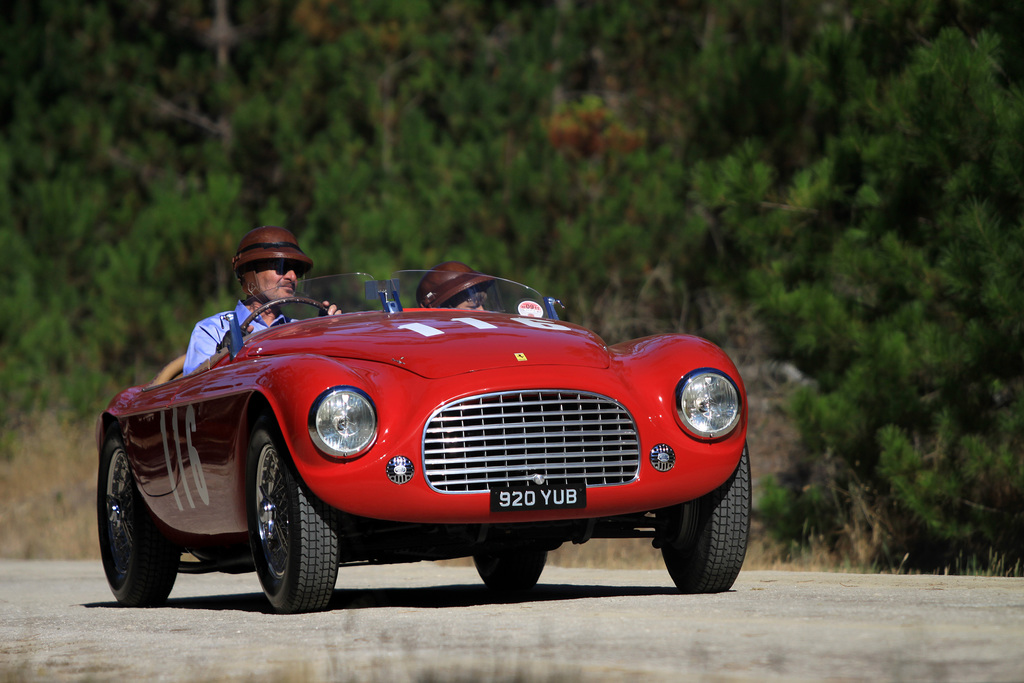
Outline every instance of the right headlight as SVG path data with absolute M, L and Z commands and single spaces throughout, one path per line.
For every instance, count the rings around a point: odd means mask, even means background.
M 311 438 L 320 449 L 329 455 L 342 458 L 354 456 L 364 451 L 374 442 L 377 431 L 377 417 L 373 403 L 366 393 L 354 387 L 342 386 L 327 390 L 317 397 L 310 409 L 308 427 Z
M 684 426 L 696 437 L 706 439 L 718 438 L 727 434 L 738 424 L 741 414 L 740 395 L 736 384 L 728 377 L 719 371 L 711 369 L 700 369 L 692 372 L 683 377 L 677 386 L 677 411 Z

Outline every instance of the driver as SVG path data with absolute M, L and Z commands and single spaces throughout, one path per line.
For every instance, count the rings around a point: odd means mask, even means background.
M 242 239 L 232 260 L 232 267 L 246 297 L 237 303 L 234 312 L 240 324 L 261 305 L 274 300 L 294 295 L 298 279 L 312 268 L 313 262 L 300 248 L 295 237 L 288 229 L 272 226 L 263 226 L 250 231 Z M 197 322 L 190 339 L 183 368 L 184 375 L 190 373 L 215 354 L 227 331 L 226 323 L 221 319 L 224 311 Z M 272 306 L 254 319 L 248 327 L 248 332 L 291 321 Z M 332 315 L 340 311 L 331 303 L 328 313 Z
M 419 306 L 423 308 L 443 308 L 481 311 L 486 309 L 488 295 L 487 290 L 494 279 L 476 271 L 464 263 L 456 261 L 449 261 L 434 266 L 421 280 L 417 289 L 416 296 Z

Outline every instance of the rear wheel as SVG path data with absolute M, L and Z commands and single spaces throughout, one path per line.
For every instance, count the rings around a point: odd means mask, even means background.
M 326 608 L 333 593 L 338 573 L 339 560 L 338 513 L 308 490 L 294 469 L 279 431 L 273 420 L 265 415 L 257 421 L 251 433 L 247 464 L 247 508 L 250 545 L 257 572 L 264 591 L 276 611 L 283 613 L 309 612 Z
M 487 587 L 494 590 L 509 591 L 528 590 L 535 586 L 546 564 L 547 551 L 521 551 L 519 552 L 494 555 L 486 554 L 475 555 L 473 559 L 478 572 Z
M 175 583 L 181 550 L 161 535 L 147 510 L 135 483 L 119 428 L 115 423 L 108 428 L 100 457 L 97 492 L 97 516 L 100 548 L 103 566 L 110 587 L 117 601 L 126 606 L 141 607 L 158 606 L 165 602 Z
M 676 586 L 684 593 L 712 593 L 730 590 L 742 566 L 748 542 L 751 500 L 751 483 L 749 457 L 746 445 L 735 473 L 719 488 L 700 499 L 696 509 L 698 516 L 696 530 L 677 545 L 669 544 L 661 548 L 665 564 Z

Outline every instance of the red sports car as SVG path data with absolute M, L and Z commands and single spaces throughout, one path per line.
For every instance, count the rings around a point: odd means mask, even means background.
M 558 302 L 520 284 L 475 272 L 401 271 L 385 281 L 356 273 L 305 280 L 291 297 L 265 302 L 293 320 L 246 336 L 247 322 L 225 314 L 225 349 L 185 377 L 173 363 L 150 384 L 127 389 L 116 396 L 98 419 L 98 526 L 104 569 L 118 602 L 136 607 L 164 603 L 179 572 L 255 571 L 272 606 L 281 613 L 325 609 L 333 592 L 340 566 L 352 563 L 396 563 L 472 556 L 484 584 L 496 590 L 529 589 L 538 582 L 550 550 L 595 538 L 651 538 L 678 589 L 688 593 L 723 592 L 732 586 L 744 560 L 749 530 L 750 468 L 746 445 L 747 412 L 743 382 L 728 355 L 705 339 L 670 333 L 608 346 L 594 332 L 557 318 Z M 324 300 L 339 305 L 344 314 L 323 316 Z M 304 320 L 287 306 L 309 312 Z

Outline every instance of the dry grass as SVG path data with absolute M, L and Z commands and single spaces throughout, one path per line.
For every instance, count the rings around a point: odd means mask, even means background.
M 49 413 L 41 413 L 17 422 L 9 427 L 0 450 L 0 542 L 0 557 L 19 559 L 82 559 L 100 557 L 96 537 L 95 507 L 97 458 L 91 423 Z
M 549 555 L 549 563 L 556 566 L 619 569 L 640 569 L 665 570 L 660 551 L 652 546 L 650 539 L 594 539 L 582 545 L 566 544 Z M 854 566 L 844 563 L 821 546 L 792 551 L 772 540 L 764 531 L 760 524 L 755 523 L 752 527 L 746 558 L 743 566 L 744 570 L 833 571 L 850 571 L 865 572 L 872 570 L 868 567 Z

